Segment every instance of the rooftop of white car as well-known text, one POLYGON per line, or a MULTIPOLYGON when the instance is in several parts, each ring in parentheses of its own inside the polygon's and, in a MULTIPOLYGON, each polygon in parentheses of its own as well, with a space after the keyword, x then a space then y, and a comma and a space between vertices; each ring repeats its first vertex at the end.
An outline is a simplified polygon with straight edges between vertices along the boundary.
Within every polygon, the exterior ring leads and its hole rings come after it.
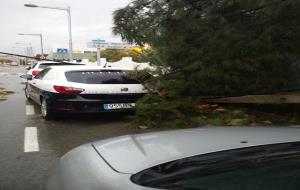
POLYGON ((37 63, 41 64, 44 63, 59 63, 61 62, 49 61, 38 61, 37 63))
POLYGON ((104 68, 101 66, 94 66, 78 65, 73 65, 71 66, 51 66, 50 68, 62 71, 68 71, 85 70, 127 70, 129 69, 119 68, 112 68, 110 67, 104 68))

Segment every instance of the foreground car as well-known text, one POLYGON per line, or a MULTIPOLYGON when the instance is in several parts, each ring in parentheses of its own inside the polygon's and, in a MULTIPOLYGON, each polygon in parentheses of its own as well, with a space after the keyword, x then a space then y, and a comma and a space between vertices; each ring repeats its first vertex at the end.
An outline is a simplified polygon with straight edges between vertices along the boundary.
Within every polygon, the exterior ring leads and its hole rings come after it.
POLYGON ((123 136, 83 145, 69 152, 61 158, 56 169, 51 177, 47 186, 48 190, 115 190, 119 189, 128 190, 170 189, 175 190, 246 190, 300 190, 300 129, 290 128, 233 128, 221 127, 217 128, 209 127, 193 129, 123 136))
POLYGON ((57 113, 75 113, 88 113, 105 112, 128 111, 133 109, 137 100, 145 95, 146 91, 142 85, 138 81, 127 78, 125 71, 114 69, 104 69, 99 67, 89 66, 51 66, 53 67, 48 67, 42 71, 31 80, 29 80, 25 93, 26 97, 33 100, 41 106, 41 112, 43 117, 47 119, 52 118, 57 113))

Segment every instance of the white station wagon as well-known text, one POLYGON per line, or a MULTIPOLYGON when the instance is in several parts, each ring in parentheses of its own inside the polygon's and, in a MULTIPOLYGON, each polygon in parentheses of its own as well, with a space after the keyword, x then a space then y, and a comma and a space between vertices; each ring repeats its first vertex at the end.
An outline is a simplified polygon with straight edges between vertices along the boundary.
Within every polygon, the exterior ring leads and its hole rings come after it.
POLYGON ((127 111, 133 109, 137 100, 142 97, 147 93, 143 86, 137 81, 129 78, 124 70, 107 68, 103 68, 95 66, 51 66, 43 70, 33 78, 28 74, 28 82, 25 90, 25 94, 27 98, 32 100, 41 106, 41 110, 42 116, 46 119, 53 117, 55 113, 64 112, 90 113, 101 112, 127 111))

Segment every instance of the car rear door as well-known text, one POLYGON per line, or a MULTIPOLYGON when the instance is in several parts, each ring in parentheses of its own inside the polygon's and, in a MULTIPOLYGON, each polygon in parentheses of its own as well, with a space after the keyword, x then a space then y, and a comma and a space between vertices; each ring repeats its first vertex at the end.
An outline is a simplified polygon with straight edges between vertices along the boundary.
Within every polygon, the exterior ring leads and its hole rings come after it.
POLYGON ((46 68, 33 78, 28 84, 28 89, 30 93, 32 99, 39 104, 41 103, 40 100, 40 95, 41 95, 44 83, 43 79, 48 72, 49 72, 51 68, 46 68))

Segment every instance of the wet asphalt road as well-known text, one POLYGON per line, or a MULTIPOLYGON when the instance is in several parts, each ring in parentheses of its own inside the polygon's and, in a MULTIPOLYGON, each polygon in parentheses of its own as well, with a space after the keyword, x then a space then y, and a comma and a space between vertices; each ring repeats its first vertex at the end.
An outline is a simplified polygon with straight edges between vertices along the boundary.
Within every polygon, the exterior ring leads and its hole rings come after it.
POLYGON ((26 101, 23 90, 24 86, 17 74, 26 71, 21 67, 6 67, 0 66, 0 87, 4 87, 8 90, 12 90, 16 93, 9 96, 7 101, 0 101, 0 190, 37 190, 44 189, 46 181, 50 173, 56 162, 60 157, 73 148, 85 143, 105 138, 127 134, 146 132, 148 131, 128 127, 130 114, 113 114, 82 115, 66 116, 54 121, 46 121, 41 118, 39 106, 34 106, 35 115, 26 115, 26 105, 34 105, 33 102, 26 101), (36 127, 37 131, 39 150, 38 152, 24 152, 24 131, 26 127, 36 127))

